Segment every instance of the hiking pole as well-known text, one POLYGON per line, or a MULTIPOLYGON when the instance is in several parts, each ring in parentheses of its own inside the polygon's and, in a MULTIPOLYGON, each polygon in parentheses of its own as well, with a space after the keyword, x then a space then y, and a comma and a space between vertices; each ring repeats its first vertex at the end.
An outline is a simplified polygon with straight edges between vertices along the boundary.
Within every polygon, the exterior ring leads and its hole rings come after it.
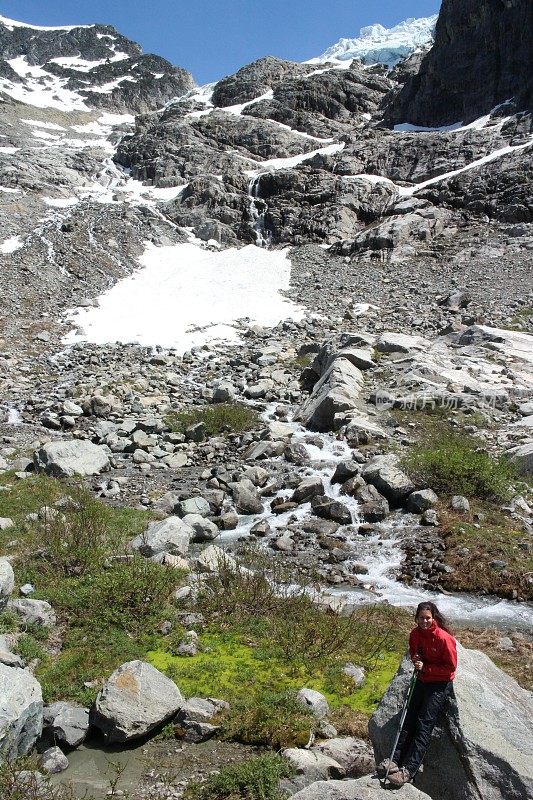
POLYGON ((396 736, 394 742, 389 760, 389 762, 383 781, 387 780, 391 765, 401 732, 407 713, 408 708, 414 689, 418 673, 418 671, 414 670, 411 677, 407 693, 403 706, 396 736))

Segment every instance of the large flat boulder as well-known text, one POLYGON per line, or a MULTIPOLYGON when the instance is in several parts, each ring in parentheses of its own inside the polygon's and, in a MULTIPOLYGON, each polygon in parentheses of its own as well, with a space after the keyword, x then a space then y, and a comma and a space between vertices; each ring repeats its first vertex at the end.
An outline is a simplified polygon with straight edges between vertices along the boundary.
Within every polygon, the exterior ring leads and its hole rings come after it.
POLYGON ((103 448, 88 441, 82 440, 63 441, 49 442, 34 453, 34 463, 36 471, 46 473, 55 477, 91 476, 109 470, 110 464, 108 456, 103 448))
MULTIPOLYGON (((293 795, 292 800, 391 800, 391 793, 390 788, 383 788, 378 778, 366 776, 355 780, 333 780, 316 782, 293 795)), ((416 788, 412 784, 407 784, 401 788, 401 800, 427 800, 428 795, 416 788)))
MULTIPOLYGON (((418 774, 416 785, 436 800, 527 800, 533 796, 533 697, 510 677, 496 667, 490 659, 479 651, 465 649, 458 644, 458 668, 454 686, 454 694, 434 733, 424 764, 424 771, 418 774)), ((405 659, 369 723, 369 729, 377 763, 390 753, 411 671, 410 663, 405 659)))
POLYGON ((400 505, 416 487, 408 476, 402 471, 398 465, 398 458, 393 454, 391 455, 377 456, 364 467, 362 471, 362 475, 366 482, 371 484, 394 505, 400 505))
POLYGON ((35 678, 25 670, 0 663, 0 761, 15 759, 20 756, 28 754, 41 734, 43 723, 43 703, 41 687, 35 678))
POLYGON ((90 714, 90 723, 102 732, 107 742, 123 742, 142 737, 175 715, 185 702, 176 684, 148 663, 138 660, 125 663, 117 668, 105 683, 98 695, 90 714))
POLYGON ((194 529, 178 516, 171 516, 163 520, 151 522, 143 533, 130 540, 130 547, 145 557, 149 558, 165 552, 175 555, 185 556, 188 552, 190 540, 194 537, 194 529))

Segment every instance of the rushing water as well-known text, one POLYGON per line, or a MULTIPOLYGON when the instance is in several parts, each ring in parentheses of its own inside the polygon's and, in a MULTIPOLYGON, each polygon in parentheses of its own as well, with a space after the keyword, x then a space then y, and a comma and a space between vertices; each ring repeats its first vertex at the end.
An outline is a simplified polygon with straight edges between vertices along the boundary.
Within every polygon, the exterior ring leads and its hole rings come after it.
MULTIPOLYGON (((401 546, 403 529, 413 523, 415 516, 395 511, 383 522, 376 525, 373 534, 363 536, 355 532, 351 535, 350 543, 354 551, 352 562, 356 571, 359 564, 363 568, 354 574, 362 585, 356 588, 337 586, 324 588, 326 594, 356 605, 374 602, 378 599, 399 607, 415 607, 420 601, 433 600, 450 620, 475 627, 487 626, 528 631, 533 631, 533 604, 505 600, 497 597, 431 591, 407 585, 398 580, 404 555, 401 546)), ((305 445, 311 459, 309 472, 322 478, 326 495, 338 499, 351 510, 353 523, 358 523, 357 500, 344 495, 339 496, 341 486, 330 482, 338 462, 351 458, 351 450, 345 442, 336 440, 333 434, 311 434, 296 423, 291 423, 294 431, 292 440, 305 445), (309 444, 310 439, 321 444, 309 444)), ((292 511, 277 516, 267 510, 256 516, 243 518, 236 530, 222 534, 222 540, 228 542, 249 534, 250 527, 259 519, 267 519, 272 530, 284 531, 290 519, 303 520, 312 510, 309 502, 292 511)), ((272 418, 273 407, 269 407, 264 415, 266 421, 272 418)))
POLYGON ((267 248, 270 246, 272 238, 271 233, 266 226, 266 217, 268 209, 266 202, 259 197, 259 193, 260 175, 250 179, 248 190, 248 194, 250 199, 249 211, 251 219, 250 224, 255 236, 255 243, 258 247, 267 248))

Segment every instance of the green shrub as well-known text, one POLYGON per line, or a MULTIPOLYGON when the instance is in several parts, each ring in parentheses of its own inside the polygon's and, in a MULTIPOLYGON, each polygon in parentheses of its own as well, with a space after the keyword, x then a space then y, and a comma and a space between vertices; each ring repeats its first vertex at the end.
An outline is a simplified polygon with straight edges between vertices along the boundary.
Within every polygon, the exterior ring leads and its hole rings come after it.
POLYGON ((38 659, 40 662, 45 656, 45 651, 40 643, 31 635, 25 634, 18 639, 16 645, 16 651, 26 663, 38 659))
POLYGON ((183 434, 189 426, 200 423, 204 424, 208 436, 215 436, 225 432, 240 433, 255 428, 259 423, 259 417, 257 411, 251 407, 236 403, 224 403, 207 406, 202 406, 169 413, 165 419, 166 424, 175 432, 183 434))
POLYGON ((19 618, 14 612, 10 611, 5 611, 0 614, 0 634, 12 633, 17 630, 19 618))
POLYGON ((276 755, 265 755, 257 758, 224 768, 218 774, 212 775, 204 782, 190 785, 185 792, 184 800, 281 800, 287 795, 278 791, 278 784, 281 778, 292 776, 293 771, 288 762, 276 755))
POLYGON ((402 461, 403 467, 418 483, 431 486, 435 491, 450 495, 457 494, 478 498, 504 500, 509 496, 509 486, 515 476, 512 468, 505 458, 494 458, 482 449, 480 441, 466 434, 460 434, 449 431, 440 431, 431 438, 425 438, 420 443, 413 446, 402 461))
POLYGON ((297 702, 295 690, 281 693, 264 692, 243 696, 232 703, 228 716, 223 725, 223 734, 225 738, 256 746, 265 745, 277 750, 288 747, 303 747, 308 743, 315 723, 314 716, 297 702))
MULTIPOLYGON (((12 762, 5 762, 0 764, 0 800, 77 800, 72 787, 63 785, 53 786, 47 777, 37 772, 34 760, 25 758, 12 762)), ((92 800, 87 795, 84 800, 92 800)))

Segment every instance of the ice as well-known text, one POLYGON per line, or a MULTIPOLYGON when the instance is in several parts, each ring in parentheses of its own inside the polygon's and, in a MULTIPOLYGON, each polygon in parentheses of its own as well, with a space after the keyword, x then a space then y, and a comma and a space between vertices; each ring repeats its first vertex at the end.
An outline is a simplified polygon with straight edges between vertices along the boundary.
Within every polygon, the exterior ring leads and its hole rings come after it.
POLYGON ((307 63, 319 63, 359 59, 365 64, 383 63, 391 68, 404 58, 416 50, 432 43, 434 38, 434 31, 438 14, 430 17, 416 19, 410 18, 389 29, 377 24, 362 28, 358 38, 343 38, 326 50, 320 57, 311 59, 307 63))
POLYGON ((99 298, 99 308, 78 309, 69 315, 70 322, 82 328, 83 334, 71 333, 65 341, 66 345, 82 340, 99 344, 113 342, 136 342, 145 346, 175 347, 181 353, 193 346, 212 341, 239 342, 240 338, 238 320, 244 318, 263 326, 271 326, 286 318, 302 319, 305 311, 280 294, 289 288, 291 262, 288 258, 288 250, 267 251, 251 245, 238 250, 233 248, 218 252, 207 251, 191 243, 162 247, 147 244, 144 255, 140 259, 142 268, 131 276, 121 281, 99 298))
POLYGON ((78 198, 74 197, 66 198, 58 198, 43 197, 41 198, 47 206, 58 208, 66 208, 75 205, 79 202, 78 198))
POLYGON ((23 247, 23 242, 20 236, 12 236, 12 237, 5 239, 1 245, 0 243, 0 252, 4 254, 9 254, 14 252, 18 250, 23 247))
POLYGON ((58 124, 49 122, 45 122, 37 120, 29 119, 20 119, 23 123, 34 127, 47 129, 52 130, 65 131, 66 129, 62 126, 58 124))
POLYGON ((0 146, 0 154, 8 155, 12 155, 20 150, 21 149, 17 147, 5 146, 0 146))

